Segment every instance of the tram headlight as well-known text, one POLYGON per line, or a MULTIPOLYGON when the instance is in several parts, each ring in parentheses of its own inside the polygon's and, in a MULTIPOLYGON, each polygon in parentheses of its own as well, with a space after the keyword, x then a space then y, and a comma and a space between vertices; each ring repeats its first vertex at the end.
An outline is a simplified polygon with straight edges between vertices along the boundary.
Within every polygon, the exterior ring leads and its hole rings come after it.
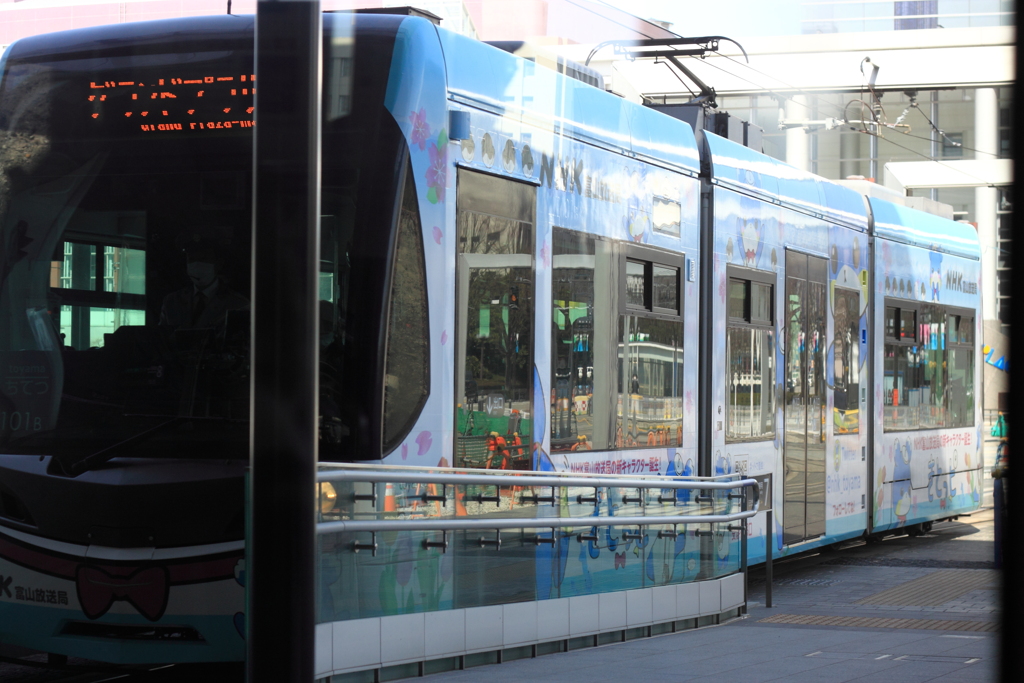
POLYGON ((322 514, 326 514, 332 510, 337 500, 337 493, 331 482, 323 482, 318 484, 319 502, 319 509, 322 514))

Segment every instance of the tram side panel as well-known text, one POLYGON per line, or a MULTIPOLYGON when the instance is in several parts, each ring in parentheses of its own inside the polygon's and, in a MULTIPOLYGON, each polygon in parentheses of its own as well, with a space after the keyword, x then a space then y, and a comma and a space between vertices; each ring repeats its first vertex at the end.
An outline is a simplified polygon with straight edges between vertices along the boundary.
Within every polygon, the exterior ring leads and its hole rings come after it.
POLYGON ((868 480, 868 459, 869 441, 867 401, 870 388, 869 363, 869 313, 870 307, 868 237, 865 232, 834 225, 829 227, 829 305, 830 333, 825 362, 829 401, 825 428, 831 440, 826 451, 826 525, 829 542, 860 536, 868 526, 868 507, 870 496, 868 480))
MULTIPOLYGON (((550 470, 615 474, 694 474, 696 461, 697 285, 699 235, 696 228, 699 181, 675 169, 626 155, 614 145, 581 143, 582 132, 552 122, 578 120, 582 109, 616 105, 604 134, 621 145, 635 131, 667 125, 676 137, 684 125, 575 83, 564 88, 558 75, 489 48, 440 31, 449 80, 446 84, 434 31, 412 31, 418 22, 403 22, 392 66, 387 105, 408 143, 425 258, 429 296, 431 373, 429 397, 408 433, 383 457, 387 464, 550 470), (630 263, 642 265, 644 300, 627 305, 630 263), (498 91, 513 94, 501 109, 487 105, 498 91), (479 71, 451 76, 453 64, 479 71)), ((701 569, 700 545, 692 530, 676 539, 621 539, 623 529, 609 528, 583 544, 574 537, 581 529, 557 530, 555 542, 515 551, 517 561, 510 566, 507 551, 420 552, 411 532, 383 539, 379 562, 356 562, 350 554, 324 555, 321 620, 366 617, 464 606, 486 594, 489 603, 581 595, 692 580, 701 569), (469 560, 482 569, 455 582, 453 562, 469 560)), ((564 494, 559 506, 536 510, 587 515, 587 506, 564 494)), ((392 504, 405 512, 418 491, 395 486, 392 504)), ((453 506, 472 514, 496 512, 495 506, 465 499, 453 506)), ((601 514, 627 514, 620 499, 601 495, 601 514)), ((431 504, 416 509, 421 514, 451 514, 431 504)), ((725 559, 735 565, 738 555, 729 548, 725 559)), ((513 503, 502 495, 501 510, 513 503)))
MULTIPOLYGON (((782 390, 780 330, 777 312, 783 308, 783 247, 780 208, 766 202, 719 186, 713 189, 714 256, 712 284, 714 357, 711 382, 710 415, 704 416, 703 425, 712 432, 711 475, 737 473, 752 477, 771 476, 771 500, 781 500, 783 484, 779 475, 781 464, 782 410, 778 397, 782 390)), ((748 562, 764 561, 766 541, 770 532, 773 543, 781 541, 780 517, 776 516, 775 530, 765 530, 766 515, 761 514, 748 521, 748 562)))
POLYGON ((875 304, 873 312, 874 355, 875 433, 873 448, 873 532, 883 532, 952 516, 979 508, 983 489, 982 424, 978 387, 981 371, 976 344, 980 334, 979 261, 877 237, 875 244, 875 304))
MULTIPOLYGON (((862 374, 867 381, 867 235, 717 186, 714 190, 715 257, 714 328, 715 347, 723 351, 714 360, 710 419, 706 423, 713 432, 715 474, 735 472, 748 476, 770 478, 774 522, 770 537, 776 556, 860 535, 867 526, 865 395, 860 389, 862 374)), ((766 514, 748 521, 749 561, 757 564, 765 559, 766 514)))

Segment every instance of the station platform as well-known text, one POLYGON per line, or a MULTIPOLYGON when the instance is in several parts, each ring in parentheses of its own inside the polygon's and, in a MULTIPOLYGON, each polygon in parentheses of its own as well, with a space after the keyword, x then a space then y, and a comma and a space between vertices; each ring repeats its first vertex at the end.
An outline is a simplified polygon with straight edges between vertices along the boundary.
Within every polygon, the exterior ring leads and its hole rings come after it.
MULTIPOLYGON (((648 683, 713 680, 717 683, 754 683, 789 680, 834 683, 857 681, 914 683, 926 681, 997 681, 1001 578, 993 563, 992 479, 986 475, 984 507, 974 515, 936 524, 930 532, 920 537, 894 536, 875 544, 853 543, 842 548, 776 563, 771 608, 766 607, 763 570, 751 571, 748 614, 720 625, 426 677, 432 683, 457 683, 484 680, 495 683, 530 680, 535 683, 576 680, 598 683, 643 680, 648 683)), ((986 462, 992 462, 994 443, 986 445, 986 462)))

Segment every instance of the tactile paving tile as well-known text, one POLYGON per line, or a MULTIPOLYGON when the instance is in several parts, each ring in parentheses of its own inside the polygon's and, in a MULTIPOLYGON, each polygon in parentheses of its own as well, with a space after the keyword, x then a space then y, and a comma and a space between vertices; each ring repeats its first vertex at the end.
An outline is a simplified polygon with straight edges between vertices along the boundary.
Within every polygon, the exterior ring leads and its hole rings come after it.
POLYGON ((778 614, 759 620, 760 622, 807 625, 871 628, 892 628, 955 631, 994 632, 998 630, 998 621, 977 621, 897 618, 862 617, 852 617, 809 615, 778 614))
POLYGON ((899 606, 935 606, 942 605, 972 591, 987 588, 997 588, 998 572, 991 570, 961 569, 963 570, 940 570, 893 587, 859 600, 855 604, 899 606))

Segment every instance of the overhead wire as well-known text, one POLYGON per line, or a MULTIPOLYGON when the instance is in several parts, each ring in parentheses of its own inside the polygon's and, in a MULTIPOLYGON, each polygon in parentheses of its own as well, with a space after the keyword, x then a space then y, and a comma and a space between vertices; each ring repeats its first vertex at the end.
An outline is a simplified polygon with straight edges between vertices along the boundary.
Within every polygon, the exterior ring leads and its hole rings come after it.
MULTIPOLYGON (((773 79, 786 86, 793 89, 795 92, 806 96, 813 97, 820 95, 820 93, 813 93, 805 91, 795 86, 763 72, 726 54, 718 53, 718 56, 722 57, 767 78, 773 79)), ((794 98, 778 93, 771 92, 774 97, 781 97, 813 111, 812 105, 799 101, 794 98)), ((824 102, 842 112, 844 107, 825 99, 824 102)), ((742 79, 748 82, 763 88, 764 87, 747 79, 742 79)), ((731 75, 739 77, 736 73, 731 75)))
MULTIPOLYGON (((860 102, 862 113, 861 117, 862 125, 860 129, 850 125, 850 130, 874 136, 887 141, 895 146, 973 178, 986 185, 991 185, 983 179, 950 166, 939 159, 895 142, 878 132, 870 132, 863 123, 864 118, 863 113, 866 108, 875 124, 887 128, 907 137, 931 141, 932 137, 925 137, 898 130, 886 122, 885 110, 881 103, 881 99, 873 86, 862 81, 861 93, 868 89, 875 101, 881 116, 879 117, 869 103, 860 98, 848 101, 844 106, 818 97, 818 101, 835 108, 842 115, 844 122, 849 123, 847 112, 850 104, 860 102)), ((814 107, 810 103, 800 101, 791 95, 780 93, 738 73, 732 72, 706 59, 699 59, 705 64, 724 73, 754 86, 770 97, 788 101, 813 111, 814 107)), ((757 69, 726 54, 716 53, 718 56, 767 78, 775 80, 797 93, 813 97, 817 97, 821 93, 810 93, 757 69)), ((912 107, 918 110, 935 132, 958 147, 979 154, 984 154, 998 158, 998 153, 984 151, 965 146, 950 139, 920 108, 913 103, 912 107)), ((674 70, 669 69, 692 97, 697 95, 674 70)), ((668 64, 655 58, 655 64, 663 63, 668 64)))
POLYGON ((850 130, 868 135, 873 135, 897 147, 905 150, 921 157, 927 160, 932 161, 944 167, 962 174, 979 182, 982 186, 989 187, 996 187, 993 183, 961 169, 952 166, 942 160, 896 142, 891 138, 885 137, 875 132, 863 130, 851 125, 850 130))

